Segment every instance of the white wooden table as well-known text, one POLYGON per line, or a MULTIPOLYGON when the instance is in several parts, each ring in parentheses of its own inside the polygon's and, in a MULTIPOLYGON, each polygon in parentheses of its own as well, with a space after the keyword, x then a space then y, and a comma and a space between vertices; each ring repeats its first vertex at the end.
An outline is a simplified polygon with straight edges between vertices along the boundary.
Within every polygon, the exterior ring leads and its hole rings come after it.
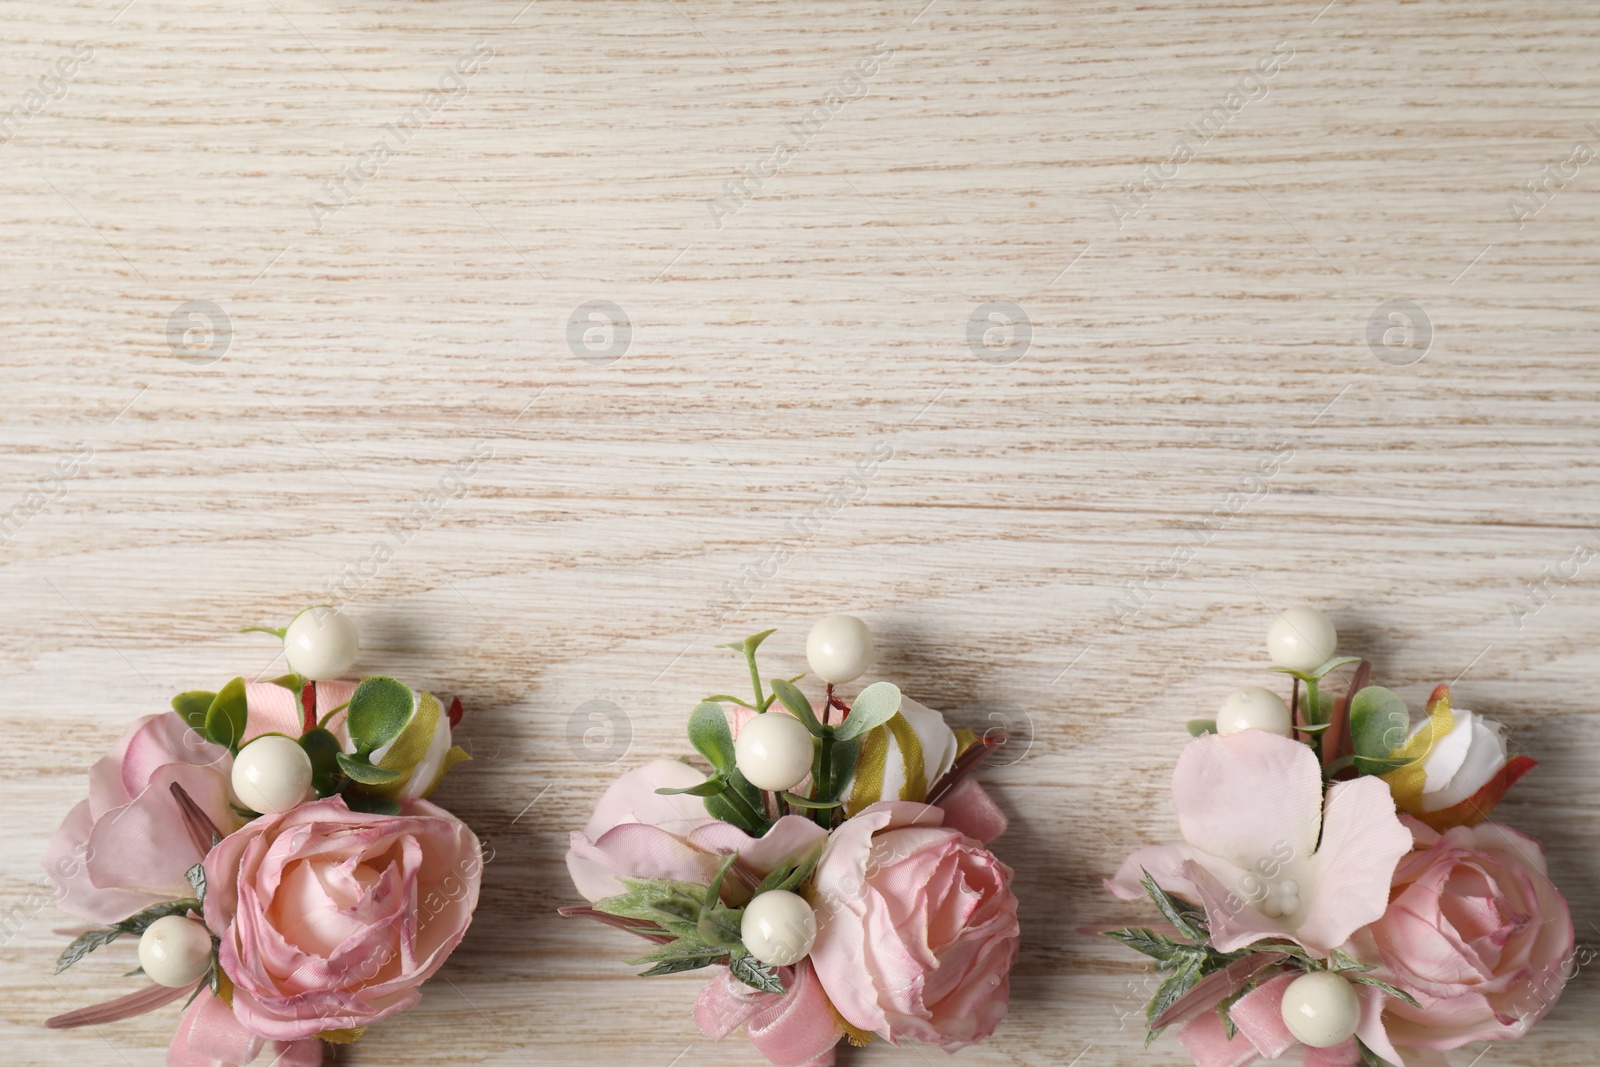
MULTIPOLYGON (((878 631, 883 675, 967 725, 1008 721, 1022 741, 987 777, 1014 822, 999 848, 1018 869, 1026 940, 1007 1024, 967 1065, 1185 1064, 1174 1039, 1140 1052, 1136 959, 1077 927, 1139 916, 1098 890, 1125 850, 1175 831, 1165 786, 1188 719, 1259 676, 1268 606, 1311 600, 1415 703, 1440 680, 1542 762, 1500 814, 1544 838, 1586 945, 1598 940, 1600 564, 1566 565, 1579 541, 1599 546, 1597 245, 1600 152, 1600 9, 1581 0, 1135 2, 645 2, 4 0, 0 132, 0 458, 3 831, 0 1043, 6 1063, 162 1064, 174 1009, 94 1033, 46 1034, 43 1016, 125 991, 126 945, 51 979, 63 918, 36 893, 42 847, 126 722, 182 690, 273 669, 270 641, 231 633, 335 595, 361 623, 365 668, 463 697, 474 754, 439 796, 494 843, 477 925, 417 1011, 340 1056, 348 1064, 748 1064, 749 1046, 702 1044, 688 1014, 699 978, 633 979, 628 937, 563 921, 565 840, 613 775, 644 758, 687 751, 680 724, 699 696, 739 682, 739 664, 712 645, 775 625, 774 661, 801 670, 804 629, 821 613, 854 610, 878 631), (607 708, 618 720, 613 750, 570 746, 568 730, 607 708)), ((1600 980, 1585 970, 1535 1036, 1459 1064, 1591 1065, 1600 980)), ((917 1064, 920 1053, 873 1048, 845 1062, 917 1064)))

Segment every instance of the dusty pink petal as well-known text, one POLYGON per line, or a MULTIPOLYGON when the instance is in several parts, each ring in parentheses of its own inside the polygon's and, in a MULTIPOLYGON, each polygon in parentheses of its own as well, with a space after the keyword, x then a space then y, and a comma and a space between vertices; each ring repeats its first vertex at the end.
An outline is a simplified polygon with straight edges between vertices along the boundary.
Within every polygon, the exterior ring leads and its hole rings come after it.
POLYGON ((784 815, 760 839, 752 838, 737 828, 717 820, 707 820, 687 833, 687 842, 700 851, 724 855, 735 852, 739 854, 741 867, 758 876, 763 876, 788 863, 801 861, 820 847, 827 837, 827 832, 811 819, 796 815, 784 815))
POLYGON ((1328 792, 1321 842, 1315 858, 1317 871, 1310 904, 1296 934, 1302 945, 1323 955, 1344 944, 1355 931, 1382 917, 1388 905, 1390 882, 1400 858, 1412 849, 1412 836, 1396 818, 1394 802, 1387 783, 1378 778, 1366 777, 1334 784, 1328 792))
POLYGON ((1285 973, 1270 979, 1240 998, 1230 1010, 1230 1015, 1241 1033, 1268 1059, 1276 1059, 1298 1043, 1283 1021, 1281 1006, 1287 988, 1298 976, 1285 973))
POLYGON ((166 898, 130 889, 95 886, 89 874, 86 862, 93 822, 88 801, 83 801, 74 807, 52 839, 43 857, 43 866, 55 885, 57 904, 63 911, 97 924, 115 923, 166 898))
POLYGON ((235 822, 226 812, 227 785, 217 772, 203 767, 169 763, 158 770, 145 790, 133 801, 97 822, 90 834, 87 867, 91 881, 104 888, 130 889, 170 900, 191 894, 184 873, 203 858, 190 836, 169 786, 177 782, 224 830, 235 822))
POLYGON ((611 829, 592 842, 580 833, 573 833, 567 859, 569 872, 580 893, 592 902, 626 892, 620 878, 661 879, 707 885, 715 875, 721 857, 692 847, 681 838, 660 827, 641 823, 624 823, 611 829))
POLYGON ((1266 938, 1286 937, 1299 940, 1283 921, 1267 917, 1219 880, 1201 862, 1191 861, 1185 865, 1184 873, 1194 887, 1200 902, 1205 908, 1210 926, 1212 944, 1221 952, 1232 952, 1266 938))
POLYGON ((206 740, 190 727, 174 711, 142 718, 123 739, 120 772, 125 796, 134 797, 144 790, 160 767, 170 763, 180 763, 209 766, 224 772, 231 771, 231 759, 226 749, 206 740))
POLYGON ((1249 869, 1276 848, 1286 847, 1297 857, 1309 856, 1316 847, 1321 816, 1323 784, 1320 765, 1307 744, 1256 729, 1226 736, 1208 734, 1189 740, 1181 753, 1174 774, 1172 790, 1183 838, 1197 849, 1249 869))
POLYGON ((1184 870, 1185 864, 1201 858, 1198 850, 1186 844, 1141 846, 1125 859, 1114 876, 1104 881, 1105 890, 1122 900, 1148 900, 1148 895, 1141 883, 1145 870, 1149 873, 1159 887, 1168 892, 1198 903, 1199 898, 1195 887, 1184 870))
POLYGON ((261 1037, 250 1032, 241 1025, 228 1005, 207 990, 202 990, 183 1014, 168 1050, 168 1067, 211 1067, 248 1064, 259 1054, 264 1043, 261 1037))
POLYGON ((1213 1011, 1206 1011, 1188 1021, 1179 1033, 1179 1041, 1198 1067, 1245 1067, 1259 1059, 1259 1052, 1244 1035, 1237 1033, 1230 1039, 1219 1016, 1213 1011))
POLYGON ((1359 1067, 1362 1061, 1354 1037, 1338 1045, 1326 1048, 1305 1047, 1304 1054, 1303 1067, 1359 1067))
POLYGON ((656 788, 687 788, 703 782, 707 776, 684 763, 665 760, 656 760, 629 771, 613 781, 602 796, 583 833, 592 841, 597 841, 609 830, 626 822, 673 827, 686 823, 698 823, 709 818, 702 799, 684 794, 662 795, 655 793, 656 788))

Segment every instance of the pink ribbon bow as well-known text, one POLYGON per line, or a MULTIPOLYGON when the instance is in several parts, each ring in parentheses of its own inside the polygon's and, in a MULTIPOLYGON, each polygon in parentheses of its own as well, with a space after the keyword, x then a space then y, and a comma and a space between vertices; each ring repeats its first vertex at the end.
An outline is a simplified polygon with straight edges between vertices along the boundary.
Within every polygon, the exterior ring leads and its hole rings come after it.
POLYGON ((833 1048, 843 1034, 836 1017, 808 959, 779 972, 786 991, 782 995, 758 991, 733 978, 725 968, 703 988, 695 1006, 695 1020, 706 1037, 716 1040, 726 1037, 743 1024, 751 1041, 775 1067, 832 1067, 835 1059, 833 1048))
MULTIPOLYGON (((242 1067, 256 1059, 266 1042, 243 1027, 237 1020, 231 1008, 208 990, 204 990, 187 1009, 175 1033, 168 1052, 168 1067, 242 1067)), ((272 1042, 276 1056, 272 1067, 320 1067, 323 1061, 322 1041, 314 1038, 293 1042, 272 1042)))

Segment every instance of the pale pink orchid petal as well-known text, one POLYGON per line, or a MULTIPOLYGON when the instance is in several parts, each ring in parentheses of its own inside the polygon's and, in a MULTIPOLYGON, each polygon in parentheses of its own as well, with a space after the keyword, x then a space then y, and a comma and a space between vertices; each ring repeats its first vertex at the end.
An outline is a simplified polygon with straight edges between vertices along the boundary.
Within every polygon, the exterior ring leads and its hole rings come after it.
POLYGON ((706 885, 713 879, 722 859, 720 855, 695 848, 682 838, 658 826, 635 822, 617 825, 592 842, 580 833, 573 833, 568 857, 569 871, 580 893, 592 902, 627 892, 621 878, 658 879, 706 885))
POLYGON ((743 867, 761 877, 785 864, 804 860, 826 840, 828 832, 812 820, 798 815, 786 815, 777 819, 762 838, 752 838, 739 829, 721 821, 708 819, 687 833, 687 841, 701 851, 724 854, 737 852, 743 867))
POLYGON ((1309 856, 1316 847, 1321 819, 1323 784, 1320 763, 1306 744, 1260 730, 1247 730, 1227 736, 1206 734, 1187 742, 1176 764, 1172 789, 1182 837, 1197 849, 1248 869, 1277 846, 1298 857, 1309 856))
POLYGON ((84 800, 73 808, 48 845, 42 863, 56 886, 58 906, 64 911, 97 924, 112 924, 161 900, 141 890, 96 886, 90 876, 86 860, 94 824, 89 802, 84 800))
POLYGON ((1103 883, 1108 892, 1122 900, 1147 900, 1149 895, 1141 883, 1146 871, 1158 886, 1167 892, 1198 901, 1197 891, 1185 870, 1185 865, 1199 860, 1203 854, 1197 849, 1187 844, 1179 844, 1143 846, 1134 850, 1123 862, 1114 876, 1103 883))
POLYGON ((87 868, 91 882, 102 888, 132 890, 150 895, 154 902, 188 896, 191 892, 184 873, 204 856, 188 833, 179 807, 169 788, 175 783, 181 786, 214 823, 227 828, 237 821, 228 809, 228 785, 218 773, 208 768, 171 762, 158 768, 145 789, 132 801, 96 822, 88 837, 87 868))
POLYGON ((1184 865, 1184 877, 1195 887, 1196 899, 1206 909, 1212 944, 1218 951, 1231 952, 1268 938, 1288 938, 1298 940, 1290 924, 1267 916, 1219 880, 1202 864, 1192 861, 1184 865))
POLYGON ((709 819, 703 799, 685 794, 663 795, 656 793, 657 788, 685 789, 706 781, 706 776, 684 762, 656 760, 626 772, 611 783, 603 794, 583 832, 593 842, 611 829, 627 822, 669 827, 687 823, 698 823, 709 819))
POLYGON ((1382 917, 1389 903, 1389 882, 1399 861, 1412 847, 1411 835, 1397 818, 1393 798, 1387 784, 1378 778, 1366 777, 1334 784, 1328 791, 1321 841, 1315 856, 1316 872, 1308 906, 1296 932, 1296 939, 1310 950, 1325 955, 1346 942, 1355 931, 1382 917))

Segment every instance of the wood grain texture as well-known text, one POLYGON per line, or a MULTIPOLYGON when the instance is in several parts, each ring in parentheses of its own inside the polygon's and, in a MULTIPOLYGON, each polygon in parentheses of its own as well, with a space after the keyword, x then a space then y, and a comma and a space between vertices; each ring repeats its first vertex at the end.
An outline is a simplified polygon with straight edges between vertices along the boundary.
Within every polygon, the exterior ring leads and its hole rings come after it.
MULTIPOLYGON (((2 912, 21 925, 0 946, 5 1062, 161 1064, 174 1010, 93 1032, 45 1034, 42 1017, 124 991, 125 948, 48 978, 64 918, 38 897, 39 853, 126 722, 185 689, 273 669, 271 648, 233 628, 280 618, 335 588, 363 629, 364 667, 463 697, 474 755, 439 796, 494 844, 477 925, 417 1010, 340 1055, 346 1064, 745 1064, 747 1045, 702 1043, 688 1014, 699 980, 631 978, 628 937, 557 919, 573 895, 560 856, 607 781, 633 762, 686 750, 680 725, 697 698, 738 681, 737 663, 711 645, 774 625, 773 661, 800 670, 804 629, 820 613, 855 610, 880 634, 882 674, 967 725, 1008 720, 1026 742, 987 777, 1014 822, 999 849, 1017 869, 1026 939, 1005 1028, 958 1063, 1031 1066, 1187 1063, 1171 1038, 1140 1052, 1138 962, 1076 928, 1135 916, 1098 890, 1124 851, 1175 833, 1165 786, 1188 719, 1259 676, 1268 605, 1308 600, 1328 607, 1353 650, 1413 702, 1452 678, 1461 703, 1502 718, 1539 767, 1501 808, 1506 822, 1542 835, 1586 946, 1600 939, 1599 729, 1591 682, 1600 670, 1599 563, 1525 593, 1600 534, 1598 162, 1567 166, 1579 142, 1600 150, 1599 10, 1582 0, 1337 0, 747 3, 297 0, 215 5, 179 0, 5 0, 0 105, 23 110, 0 149, 1 515, 19 516, 0 550, 2 912), (1382 362, 1368 345, 1369 318, 1394 299, 1422 307, 1433 335, 1419 363, 1382 362), (576 357, 567 321, 587 301, 611 301, 632 328, 622 357, 602 366, 576 357), (189 300, 221 307, 232 333, 216 362, 169 343, 169 319, 189 300), (1032 329, 1026 352, 972 347, 968 323, 981 303, 1021 307, 1032 329), (631 739, 610 766, 567 736, 610 705, 631 739), (447 97, 427 96, 474 47, 489 57, 447 97), (93 50, 58 91, 48 77, 79 40, 93 50), (775 143, 815 126, 781 169, 768 165, 775 143), (1141 582, 1141 610, 1119 618, 1107 604, 1141 582), (822 122, 813 110, 838 89, 853 95, 822 122), (749 201, 731 212, 726 183, 745 180, 749 201), (1509 199, 1540 206, 1519 225, 1509 199)), ((1457 1065, 1591 1065, 1600 983, 1588 969, 1529 1040, 1457 1053, 1457 1065)), ((849 1064, 913 1064, 940 1054, 874 1048, 842 1058, 849 1064)))

